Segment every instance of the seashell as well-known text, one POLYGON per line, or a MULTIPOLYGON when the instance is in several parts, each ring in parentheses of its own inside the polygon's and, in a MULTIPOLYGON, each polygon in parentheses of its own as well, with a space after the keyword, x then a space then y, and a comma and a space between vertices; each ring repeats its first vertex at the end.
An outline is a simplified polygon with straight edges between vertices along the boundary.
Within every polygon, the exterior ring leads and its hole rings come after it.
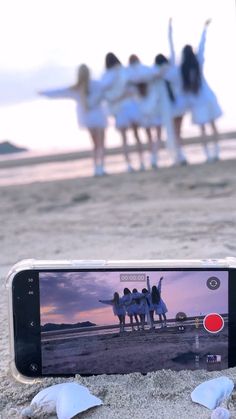
POLYGON ((76 415, 95 406, 101 405, 102 401, 98 398, 92 395, 86 387, 79 385, 75 383, 71 383, 65 387, 61 390, 58 399, 57 397, 56 410, 58 419, 70 419, 76 415))
POLYGON ((212 413, 211 415, 211 419, 230 419, 230 415, 231 417, 229 410, 225 408, 221 407, 217 407, 212 413))
POLYGON ((51 386, 40 391, 32 400, 30 406, 22 410, 21 417, 37 416, 40 411, 40 416, 47 414, 57 413, 58 419, 70 419, 77 414, 90 408, 96 406, 101 405, 102 401, 98 398, 92 395, 87 388, 76 383, 64 383, 51 386))
POLYGON ((69 384, 71 383, 62 383, 64 384, 59 384, 48 387, 40 391, 32 400, 29 406, 24 409, 23 409, 21 413, 22 417, 33 417, 38 415, 39 413, 43 415, 44 414, 48 414, 55 413, 56 411, 56 404, 57 398, 60 392, 64 386, 69 384))
POLYGON ((221 377, 214 379, 205 381, 196 387, 191 394, 192 401, 201 404, 206 407, 210 409, 214 409, 219 406, 222 401, 228 398, 233 390, 234 386, 233 381, 226 377, 221 377))

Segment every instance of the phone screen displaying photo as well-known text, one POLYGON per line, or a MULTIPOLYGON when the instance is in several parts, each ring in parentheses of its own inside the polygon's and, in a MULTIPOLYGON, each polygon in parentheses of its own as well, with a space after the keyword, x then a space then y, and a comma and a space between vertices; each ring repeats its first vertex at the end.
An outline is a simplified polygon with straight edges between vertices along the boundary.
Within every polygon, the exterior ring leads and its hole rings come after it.
POLYGON ((145 373, 164 368, 177 370, 188 369, 192 370, 205 368, 212 370, 228 368, 228 352, 229 272, 225 270, 144 270, 110 271, 59 271, 39 272, 39 287, 41 342, 41 355, 42 375, 123 373, 140 372, 145 373))

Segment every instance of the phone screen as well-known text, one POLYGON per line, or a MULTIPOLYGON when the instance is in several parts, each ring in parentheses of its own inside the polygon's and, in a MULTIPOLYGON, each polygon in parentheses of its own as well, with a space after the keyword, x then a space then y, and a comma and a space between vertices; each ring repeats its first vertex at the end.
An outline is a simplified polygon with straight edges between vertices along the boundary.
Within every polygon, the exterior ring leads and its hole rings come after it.
MULTIPOLYGON (((232 341, 235 334, 235 312, 229 313, 232 300, 229 277, 233 271, 223 270, 152 270, 144 270, 44 271, 33 273, 29 287, 37 296, 37 303, 32 309, 36 317, 34 335, 31 339, 35 344, 35 359, 29 359, 29 350, 25 360, 25 369, 30 368, 32 374, 48 375, 99 374, 110 374, 139 372, 145 373, 163 368, 177 370, 187 369, 192 370, 199 369, 218 370, 233 366, 235 362, 232 352, 232 341)), ((27 327, 25 334, 30 333, 27 327)))

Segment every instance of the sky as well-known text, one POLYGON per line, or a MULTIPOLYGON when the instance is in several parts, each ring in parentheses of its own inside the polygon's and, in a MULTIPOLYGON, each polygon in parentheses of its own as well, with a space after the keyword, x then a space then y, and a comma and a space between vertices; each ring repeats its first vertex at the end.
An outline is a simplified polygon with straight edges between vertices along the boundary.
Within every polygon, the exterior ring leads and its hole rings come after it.
MULTIPOLYGON (((132 291, 133 288, 137 288, 139 292, 146 287, 146 281, 142 282, 120 282, 120 272, 41 272, 39 277, 40 289, 40 302, 41 324, 49 323, 73 323, 89 321, 97 325, 112 324, 117 322, 112 310, 112 306, 100 303, 98 299, 108 300, 113 298, 114 292, 118 292, 122 297, 124 287, 128 287, 132 291)), ((179 311, 185 312, 188 317, 198 315, 202 315, 213 312, 224 313, 228 313, 228 273, 221 271, 217 272, 213 271, 202 272, 198 271, 167 272, 152 272, 148 273, 150 280, 150 286, 158 285, 159 279, 163 275, 161 295, 168 308, 167 318, 174 318, 179 311), (221 282, 220 286, 217 290, 211 291, 206 285, 206 281, 210 276, 215 276, 219 278, 221 282)))
MULTIPOLYGON (((31 148, 64 147, 66 138, 66 146, 78 147, 79 138, 73 102, 51 101, 37 97, 37 91, 44 89, 69 85, 74 82, 77 65, 83 62, 87 63, 92 70, 94 77, 98 77, 103 70, 105 54, 110 50, 115 52, 125 65, 131 52, 138 54, 144 63, 151 65, 157 52, 169 53, 167 38, 167 26, 169 17, 173 17, 174 39, 178 57, 183 45, 189 43, 197 47, 204 21, 210 17, 212 21, 207 38, 205 73, 211 85, 216 92, 225 114, 220 123, 223 130, 234 126, 235 114, 234 99, 231 88, 235 86, 236 58, 234 53, 236 29, 235 22, 235 0, 125 0, 0 0, 0 139, 6 138, 31 148)), ((81 141, 86 137, 80 133, 81 141)))

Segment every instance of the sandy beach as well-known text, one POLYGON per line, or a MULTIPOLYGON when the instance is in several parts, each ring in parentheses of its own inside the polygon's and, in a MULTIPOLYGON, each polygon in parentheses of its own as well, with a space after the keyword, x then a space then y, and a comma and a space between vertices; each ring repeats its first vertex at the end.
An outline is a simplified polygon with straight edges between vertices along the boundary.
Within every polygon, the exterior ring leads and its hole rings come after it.
MULTIPOLYGON (((28 385, 18 383, 12 378, 8 368, 9 357, 7 299, 4 287, 6 273, 14 263, 24 258, 57 259, 109 259, 213 258, 229 256, 235 256, 236 250, 235 230, 236 224, 236 160, 225 160, 214 163, 189 165, 185 167, 164 167, 156 171, 137 172, 130 174, 117 174, 97 179, 89 177, 37 182, 0 187, 1 251, 0 275, 1 279, 0 308, 1 335, 0 392, 0 418, 20 418, 19 411, 29 403, 34 395, 42 388, 52 384, 66 381, 66 379, 44 379, 40 384, 28 385)), ((103 400, 103 406, 80 415, 81 418, 130 418, 197 419, 210 418, 210 411, 191 402, 190 394, 196 385, 209 378, 225 375, 236 381, 236 368, 215 372, 197 371, 165 371, 151 372, 144 376, 139 373, 112 376, 76 377, 79 382, 88 386, 91 391, 103 400)), ((232 417, 236 418, 236 401, 232 400, 229 405, 232 417)))
POLYGON ((83 374, 88 374, 91 367, 94 375, 104 373, 111 374, 117 373, 117 370, 121 373, 143 372, 142 371, 150 372, 162 369, 164 363, 166 368, 178 371, 187 367, 192 370, 196 370, 195 359, 195 355, 199 356, 199 364, 201 368, 206 368, 206 354, 211 353, 221 355, 221 369, 227 368, 227 361, 228 351, 227 342, 228 338, 227 327, 223 333, 219 334, 217 341, 212 343, 210 335, 203 329, 199 330, 197 336, 201 343, 199 351, 195 349, 196 330, 194 325, 186 327, 185 333, 179 333, 178 327, 158 328, 153 331, 148 330, 142 331, 118 333, 103 334, 95 336, 79 337, 71 337, 67 339, 65 335, 58 340, 56 336, 52 339, 43 342, 42 347, 42 360, 44 373, 49 374, 58 369, 64 373, 77 371, 83 374))

